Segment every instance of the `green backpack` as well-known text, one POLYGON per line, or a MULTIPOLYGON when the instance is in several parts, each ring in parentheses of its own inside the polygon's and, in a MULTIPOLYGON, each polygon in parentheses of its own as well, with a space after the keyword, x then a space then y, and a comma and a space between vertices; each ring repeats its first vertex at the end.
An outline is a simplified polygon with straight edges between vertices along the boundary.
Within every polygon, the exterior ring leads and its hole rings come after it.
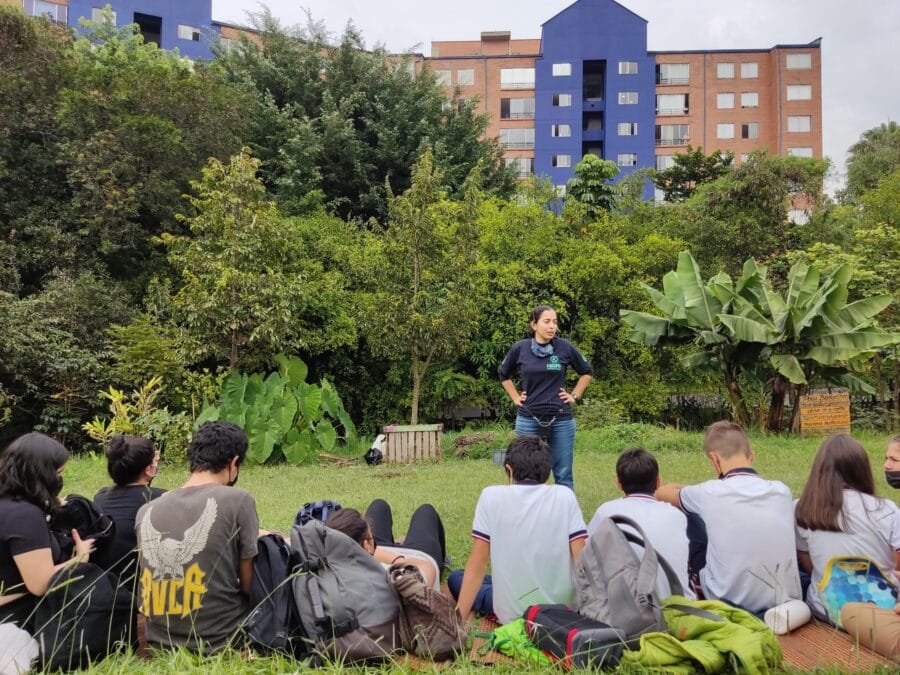
POLYGON ((475 633, 479 637, 488 637, 482 656, 491 649, 497 650, 504 654, 521 662, 539 666, 547 666, 552 665, 553 661, 532 643, 526 632, 524 619, 520 618, 497 628, 492 633, 475 633))

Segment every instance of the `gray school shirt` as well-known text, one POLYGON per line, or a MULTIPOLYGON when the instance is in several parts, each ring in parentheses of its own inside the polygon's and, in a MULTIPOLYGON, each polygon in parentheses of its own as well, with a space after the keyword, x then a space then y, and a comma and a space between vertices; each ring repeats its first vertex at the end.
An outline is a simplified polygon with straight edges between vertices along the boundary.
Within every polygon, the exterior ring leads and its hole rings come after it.
POLYGON ((142 507, 137 514, 135 529, 137 537, 140 565, 138 610, 147 617, 147 637, 150 642, 173 646, 184 646, 196 652, 201 646, 206 653, 223 648, 236 632, 238 625, 248 612, 247 598, 240 590, 239 573, 240 559, 254 558, 257 552, 258 518, 253 497, 242 489, 215 484, 175 489, 142 507))

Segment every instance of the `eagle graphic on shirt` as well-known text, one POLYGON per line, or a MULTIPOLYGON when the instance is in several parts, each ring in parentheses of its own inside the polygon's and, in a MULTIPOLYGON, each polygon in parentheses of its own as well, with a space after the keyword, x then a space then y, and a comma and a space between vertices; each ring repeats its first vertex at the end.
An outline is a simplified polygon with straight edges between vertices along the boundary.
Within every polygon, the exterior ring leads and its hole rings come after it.
POLYGON ((140 548, 154 579, 169 578, 183 578, 185 574, 185 566, 200 552, 206 547, 210 531, 217 517, 217 502, 212 498, 208 498, 205 506, 197 521, 186 529, 181 540, 165 537, 153 527, 151 520, 152 506, 148 508, 140 526, 140 548))

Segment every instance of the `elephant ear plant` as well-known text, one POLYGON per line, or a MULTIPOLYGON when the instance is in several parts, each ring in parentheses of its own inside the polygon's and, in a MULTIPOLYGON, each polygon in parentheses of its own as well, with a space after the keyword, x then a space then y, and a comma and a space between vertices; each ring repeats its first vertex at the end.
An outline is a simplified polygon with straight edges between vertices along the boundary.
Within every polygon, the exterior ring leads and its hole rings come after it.
POLYGON ((318 385, 305 382, 309 370, 301 359, 280 354, 275 359, 278 364, 278 370, 267 375, 260 373, 251 374, 231 373, 223 382, 218 405, 206 407, 196 419, 196 427, 207 421, 218 420, 231 422, 243 428, 249 437, 248 460, 257 463, 285 460, 294 465, 315 462, 320 451, 331 452, 340 444, 352 453, 358 450, 357 432, 334 387, 325 379, 318 385))

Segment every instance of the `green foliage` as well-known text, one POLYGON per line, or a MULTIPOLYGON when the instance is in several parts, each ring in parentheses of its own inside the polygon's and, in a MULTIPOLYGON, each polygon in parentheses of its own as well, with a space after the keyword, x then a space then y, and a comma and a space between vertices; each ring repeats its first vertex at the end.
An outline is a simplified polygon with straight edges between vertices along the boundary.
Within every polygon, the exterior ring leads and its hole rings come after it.
POLYGON ((627 417, 625 407, 615 399, 610 399, 593 394, 580 402, 575 412, 578 429, 599 429, 610 426, 624 423, 627 417))
POLYGON ((590 220, 596 220, 601 213, 611 211, 616 202, 617 192, 616 188, 610 181, 619 173, 619 169, 614 162, 602 159, 592 154, 587 154, 573 168, 574 176, 567 182, 566 197, 583 205, 590 220))
POLYGON ((218 405, 205 408, 196 419, 195 428, 206 421, 221 420, 231 422, 243 428, 249 437, 248 460, 258 464, 284 459, 293 464, 314 463, 321 451, 331 452, 336 449, 339 437, 348 452, 356 452, 359 445, 355 426, 346 411, 335 388, 327 380, 318 385, 306 383, 308 368, 301 359, 280 354, 275 359, 279 367, 278 371, 269 374, 257 373, 250 375, 232 372, 223 381, 218 405))
POLYGON ((734 153, 730 151, 723 152, 717 149, 709 155, 704 154, 702 147, 694 149, 689 145, 684 153, 676 153, 673 157, 674 165, 663 171, 654 171, 650 176, 657 188, 663 191, 665 200, 669 202, 681 202, 692 196, 702 184, 716 180, 731 171, 734 153))
POLYGON ((900 126, 897 122, 891 121, 864 132, 856 143, 850 147, 847 165, 847 182, 844 197, 850 201, 855 201, 864 193, 874 189, 882 178, 900 169, 900 126))

